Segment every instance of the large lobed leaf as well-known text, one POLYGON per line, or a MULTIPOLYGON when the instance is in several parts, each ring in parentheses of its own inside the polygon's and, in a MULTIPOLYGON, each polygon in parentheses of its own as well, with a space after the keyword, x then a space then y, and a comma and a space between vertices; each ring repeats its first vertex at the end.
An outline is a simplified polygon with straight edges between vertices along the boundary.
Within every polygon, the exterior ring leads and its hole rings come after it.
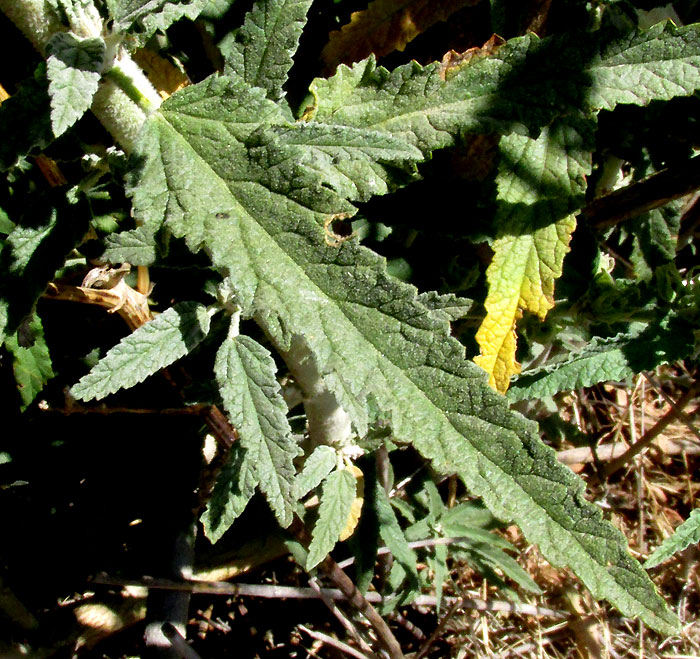
MULTIPOLYGON (((446 313, 428 310, 417 298, 415 289, 387 276, 384 261, 352 241, 330 242, 322 228, 334 214, 352 209, 342 198, 343 188, 330 184, 339 174, 333 158, 314 171, 297 160, 299 153, 275 135, 286 133, 285 114, 257 90, 236 79, 215 78, 181 91, 164 104, 145 126, 138 153, 144 164, 133 191, 135 212, 146 226, 166 228, 195 251, 205 248, 215 266, 229 277, 245 314, 253 316, 281 352, 288 350, 294 336, 305 342, 326 382, 350 415, 357 432, 365 433, 375 406, 389 417, 397 440, 411 443, 442 472, 456 472, 499 518, 516 521, 554 565, 570 564, 596 596, 610 599, 624 614, 641 616, 650 626, 669 632, 677 624, 637 562, 627 554, 624 538, 584 496, 583 485, 538 438, 535 426, 509 410, 503 398, 488 389, 483 371, 465 359, 463 346, 450 337, 446 313)), ((520 95, 546 83, 554 97, 537 109, 515 103, 516 94, 505 84, 516 60, 532 48, 541 55, 543 44, 528 36, 443 80, 436 67, 407 66, 391 73, 375 69, 370 61, 340 72, 331 82, 315 84, 318 101, 312 131, 330 131, 320 120, 342 125, 389 133, 426 153, 452 142, 460 131, 493 124, 512 125, 525 119, 534 128, 566 101, 536 70, 520 84, 520 95)), ((678 39, 671 29, 658 39, 678 39)), ((390 181, 391 168, 382 168, 390 181)))
POLYGON ((371 128, 403 136, 425 152, 452 144, 456 133, 494 129, 504 134, 526 131, 536 135, 557 116, 578 115, 612 108, 621 103, 645 104, 652 100, 691 94, 700 87, 700 27, 696 24, 681 29, 668 23, 657 25, 645 32, 616 36, 605 33, 576 33, 541 39, 532 34, 508 41, 491 56, 472 59, 465 64, 446 71, 437 63, 422 67, 414 62, 391 71, 376 66, 372 57, 351 67, 341 66, 331 79, 314 81, 315 106, 307 115, 319 121, 350 126, 371 128))

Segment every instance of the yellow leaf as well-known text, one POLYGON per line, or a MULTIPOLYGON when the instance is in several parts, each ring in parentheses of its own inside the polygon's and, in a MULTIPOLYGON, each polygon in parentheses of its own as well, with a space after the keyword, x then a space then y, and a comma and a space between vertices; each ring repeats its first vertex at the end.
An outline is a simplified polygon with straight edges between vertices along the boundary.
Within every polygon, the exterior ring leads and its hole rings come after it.
POLYGON ((322 57, 329 71, 333 71, 339 63, 349 64, 362 60, 374 52, 378 57, 396 50, 403 50, 408 43, 432 25, 445 20, 456 11, 464 7, 477 4, 480 0, 446 0, 438 3, 433 0, 376 0, 370 2, 366 10, 354 12, 351 17, 351 21, 339 31, 335 31, 330 34, 328 43, 322 51, 322 57))
POLYGON ((347 523, 340 535, 338 540, 343 541, 349 538, 354 532, 360 519, 364 498, 364 477, 362 472, 357 466, 350 464, 344 468, 351 473, 356 478, 356 495, 353 501, 347 523))

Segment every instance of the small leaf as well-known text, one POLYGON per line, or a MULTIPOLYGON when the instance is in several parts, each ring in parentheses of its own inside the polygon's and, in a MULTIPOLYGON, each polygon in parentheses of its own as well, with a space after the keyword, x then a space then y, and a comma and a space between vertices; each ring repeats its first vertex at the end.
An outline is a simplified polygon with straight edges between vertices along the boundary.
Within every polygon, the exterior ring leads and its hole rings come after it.
POLYGON ((397 564, 401 566, 408 577, 410 590, 415 588, 419 581, 417 567, 417 555, 409 545, 396 517, 388 496, 381 483, 375 480, 372 500, 374 503, 380 531, 380 538, 390 551, 397 564))
POLYGON ((79 400, 100 399, 123 388, 129 388, 140 382, 189 353, 203 340, 209 331, 210 318, 205 306, 193 302, 184 302, 175 305, 124 338, 105 355, 71 390, 72 395, 79 400))
POLYGON ((544 129, 536 140, 520 135, 508 135, 500 141, 501 159, 498 176, 498 209, 495 222, 499 234, 493 246, 494 257, 487 270, 488 292, 485 302, 486 316, 475 337, 482 353, 473 360, 489 374, 489 384, 503 394, 507 391, 511 376, 519 372, 520 366, 516 361, 516 323, 524 310, 536 314, 543 319, 554 304, 554 281, 561 275, 563 262, 576 221, 573 211, 583 198, 586 174, 590 171, 590 156, 587 146, 592 129, 590 123, 584 123, 581 132, 572 126, 572 117, 568 117, 566 123, 558 122, 544 129))
POLYGON ((128 263, 132 265, 152 265, 156 260, 158 252, 154 235, 144 225, 132 230, 111 234, 105 237, 105 249, 101 256, 101 261, 109 263, 128 263))
POLYGON ((296 498, 300 499, 304 497, 321 483, 337 464, 337 453, 332 447, 325 445, 319 445, 311 454, 307 459, 302 470, 297 476, 295 482, 296 498))
POLYGON ((29 322, 25 321, 17 332, 6 339, 5 345, 13 358, 13 370, 22 401, 22 411, 26 408, 35 398, 45 385, 54 375, 48 348, 44 338, 43 326, 39 317, 35 313, 30 317, 29 322))
POLYGON ((17 92, 0 105, 0 171, 4 171, 15 165, 20 158, 28 154, 34 149, 43 149, 54 140, 50 117, 50 100, 48 90, 48 81, 46 77, 46 66, 42 63, 36 70, 34 77, 21 83, 17 92))
POLYGON ((691 544, 695 544, 700 542, 700 509, 694 509, 690 514, 689 518, 679 526, 671 536, 667 537, 657 549, 651 555, 644 564, 644 568, 649 569, 663 562, 677 553, 683 550, 691 544))
POLYGON ((509 400, 514 401, 530 398, 542 398, 561 391, 568 391, 607 381, 622 381, 645 370, 652 370, 661 364, 673 362, 691 355, 695 345, 694 333, 697 327, 673 313, 643 328, 608 338, 595 337, 580 351, 571 355, 563 362, 545 366, 523 374, 517 379, 508 393, 509 400))
POLYGON ((310 570, 321 562, 333 549, 346 525, 356 494, 356 479, 350 472, 344 469, 340 469, 332 472, 324 481, 320 501, 318 518, 314 526, 305 569, 310 570))
POLYGON ((90 212, 82 195, 77 204, 69 203, 65 189, 52 188, 43 194, 38 193, 28 202, 25 212, 6 239, 2 255, 3 276, 0 280, 0 340, 6 332, 13 333, 25 317, 30 314, 39 296, 45 291, 50 280, 64 263, 67 256, 80 242, 88 228, 90 212))
POLYGON ((365 58, 373 53, 379 57, 396 50, 403 51, 407 44, 435 23, 446 20, 459 9, 477 4, 479 0, 444 0, 438 3, 431 0, 374 0, 368 4, 367 10, 353 12, 350 23, 346 24, 340 31, 331 32, 328 43, 322 51, 322 57, 328 70, 334 70, 339 63, 349 64, 365 58))
POLYGON ((171 25, 182 18, 196 19, 205 6, 211 0, 107 0, 107 4, 110 14, 114 20, 115 30, 126 32, 130 31, 137 44, 142 45, 158 30, 165 31, 171 25))
POLYGON ((306 15, 313 0, 261 0, 256 2, 246 16, 243 26, 233 35, 234 39, 224 39, 220 46, 225 62, 224 74, 235 74, 251 85, 265 89, 269 99, 277 102, 283 99, 285 93, 283 86, 293 63, 292 56, 296 51, 301 33, 306 22, 306 15))
POLYGON ((54 35, 45 47, 48 56, 47 67, 47 75, 49 82, 49 93, 51 100, 51 122, 54 135, 58 137, 74 124, 90 107, 93 97, 97 90, 104 63, 105 51, 105 42, 99 38, 88 38, 82 39, 69 32, 61 32, 54 35))
POLYGON ((231 449, 226 463, 218 477, 211 497, 201 518, 206 536, 213 544, 219 540, 244 510, 255 492, 257 481, 255 466, 248 453, 240 443, 235 443, 231 449))
MULTIPOLYGON (((280 393, 280 387, 275 376, 276 366, 269 352, 250 337, 240 335, 227 337, 217 353, 214 369, 216 379, 226 412, 233 425, 239 432, 241 444, 245 447, 256 475, 256 479, 281 525, 286 528, 291 522, 295 503, 294 482, 295 469, 293 461, 301 452, 292 436, 286 416, 287 407, 280 393)), ((233 319, 232 324, 238 323, 238 319, 233 319)))
POLYGON ((361 470, 356 465, 351 465, 345 468, 356 480, 356 495, 352 503, 351 507, 345 527, 340 534, 339 539, 341 542, 346 540, 352 536, 360 520, 364 499, 364 476, 361 470))

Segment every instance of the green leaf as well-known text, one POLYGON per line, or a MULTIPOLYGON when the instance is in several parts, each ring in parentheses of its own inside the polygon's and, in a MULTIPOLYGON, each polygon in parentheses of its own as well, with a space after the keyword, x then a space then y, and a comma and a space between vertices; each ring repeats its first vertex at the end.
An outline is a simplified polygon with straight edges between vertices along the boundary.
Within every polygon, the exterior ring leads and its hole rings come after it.
POLYGON ((71 395, 80 400, 100 399, 123 388, 129 388, 140 382, 189 353, 203 340, 209 331, 210 319, 207 309, 203 305, 192 302, 184 302, 175 305, 140 327, 124 338, 115 346, 84 376, 71 389, 71 395))
POLYGON ((380 538, 392 554, 396 562, 403 570, 404 575, 408 575, 409 589, 414 589, 419 581, 417 566, 417 555, 409 545, 396 517, 388 496, 381 484, 376 479, 373 483, 373 496, 372 501, 375 507, 375 513, 378 518, 380 538))
POLYGON ((389 71, 376 65, 372 57, 349 68, 342 65, 331 79, 316 79, 311 87, 316 103, 307 116, 322 122, 375 129, 402 136, 425 152, 451 145, 459 133, 496 130, 505 134, 526 130, 535 135, 555 118, 612 108, 621 103, 646 104, 651 100, 691 94, 700 87, 700 28, 697 24, 679 29, 669 23, 655 26, 648 31, 617 36, 605 32, 565 34, 541 40, 532 34, 509 41, 489 57, 477 58, 445 72, 439 62, 423 67, 414 62, 389 71))
POLYGON ((258 482, 254 463, 245 449, 239 442, 232 446, 227 461, 217 478, 216 483, 206 509, 201 518, 206 536, 213 544, 218 541, 245 509, 248 503, 253 496, 258 482))
POLYGON ((667 537, 657 549, 652 554, 643 565, 647 569, 651 568, 663 562, 675 554, 683 550, 691 544, 695 544, 700 542, 700 509, 694 509, 687 520, 680 525, 671 536, 667 537))
POLYGON ((268 98, 277 102, 283 100, 285 93, 283 86, 293 63, 292 56, 297 48, 300 36, 306 21, 306 15, 313 0, 262 0, 255 3, 246 16, 243 26, 236 32, 233 40, 226 40, 220 45, 225 61, 224 74, 236 74, 252 86, 260 87, 266 90, 268 98))
POLYGON ((138 45, 142 45, 158 30, 165 31, 171 25, 184 17, 194 21, 210 0, 107 0, 107 4, 110 14, 114 20, 114 29, 120 31, 131 31, 138 45))
POLYGON ((383 132, 339 126, 332 126, 316 123, 297 123, 287 126, 275 126, 266 134, 257 134, 251 137, 251 142, 259 138, 267 146, 259 151, 268 158, 263 162, 278 161, 282 163, 294 162, 295 168, 300 166, 315 172, 319 180, 332 189, 342 198, 354 201, 365 201, 374 195, 382 195, 397 187, 390 184, 398 177, 400 168, 410 168, 413 163, 423 160, 422 151, 400 139, 383 132))
POLYGON ((25 212, 6 239, 0 262, 4 274, 0 282, 0 340, 4 337, 5 332, 12 333, 32 310, 38 298, 46 289, 48 283, 63 264, 67 255, 79 244, 89 226, 89 212, 82 197, 77 204, 68 203, 65 189, 53 188, 42 194, 38 194, 28 205, 25 212))
POLYGON ((22 401, 22 411, 26 408, 35 398, 49 380, 54 376, 49 351, 44 338, 43 326, 39 317, 34 313, 20 328, 15 334, 7 338, 5 342, 6 347, 13 358, 13 370, 22 401))
POLYGON ((563 362, 545 366, 521 375, 508 392, 508 400, 515 401, 530 398, 542 398, 558 392, 591 386, 603 381, 622 381, 645 370, 653 370, 656 366, 682 359, 693 352, 695 344, 694 335, 695 325, 674 314, 669 315, 641 329, 637 329, 609 338, 596 337, 580 351, 571 355, 563 362))
POLYGON ((61 32, 54 35, 46 46, 47 60, 47 75, 49 83, 49 93, 51 100, 51 122, 54 135, 58 137, 74 124, 89 108, 101 77, 105 54, 105 42, 100 38, 80 38, 69 32, 61 32))
POLYGON ((321 445, 316 448, 306 460, 302 471, 297 475, 295 485, 297 499, 301 499, 320 484, 337 464, 338 460, 338 456, 335 450, 331 446, 321 445))
POLYGON ((501 157, 497 179, 498 189, 496 223, 497 237, 493 244, 494 257, 487 270, 488 292, 485 302, 486 315, 476 335, 481 353, 474 361, 488 373, 490 385, 502 393, 508 390, 511 376, 519 372, 520 366, 516 361, 516 322, 526 310, 543 318, 554 305, 554 283, 562 272, 563 260, 576 224, 575 211, 582 203, 586 185, 585 178, 591 171, 590 157, 593 129, 592 122, 567 117, 565 121, 557 121, 542 130, 537 140, 521 135, 508 135, 500 139, 501 157))
POLYGON ((310 570, 323 560, 330 552, 337 542, 347 523, 356 493, 356 479, 347 469, 337 469, 327 476, 323 483, 318 518, 314 526, 305 569, 310 570))
MULTIPOLYGON (((241 441, 253 466, 260 489, 264 493, 280 524, 285 527, 291 523, 296 500, 294 489, 295 468, 293 461, 301 452, 292 436, 286 416, 287 407, 280 393, 280 387, 275 376, 276 366, 269 352, 249 336, 230 336, 219 348, 214 368, 215 376, 227 415, 239 433, 241 441)), ((231 326, 238 323, 236 318, 231 326)))
MULTIPOLYGON (((256 88, 220 76, 183 90, 172 97, 146 122, 137 151, 144 165, 133 191, 135 212, 138 220, 183 238, 192 251, 205 249, 215 267, 229 277, 244 313, 252 315, 281 353, 288 351, 295 336, 306 344, 326 384, 349 415, 359 435, 367 432, 371 406, 389 418, 396 441, 413 444, 441 473, 458 473, 473 494, 480 496, 498 518, 519 523, 529 541, 540 545, 545 556, 556 565, 569 564, 597 597, 610 599, 625 615, 639 615, 652 627, 666 632, 675 629, 676 621, 637 562, 628 555, 624 538, 584 496, 582 483, 540 440, 535 426, 509 410, 505 400, 487 388, 482 370, 465 360, 464 348, 451 337, 444 312, 427 310, 417 298, 415 289, 387 276, 384 260, 350 240, 331 244, 323 228, 337 214, 352 208, 325 184, 325 175, 284 158, 285 146, 275 143, 275 126, 285 125, 285 115, 256 88)), ((589 83, 575 77, 573 88, 556 72, 566 41, 542 42, 528 36, 442 80, 436 66, 423 68, 413 64, 388 73, 367 62, 351 70, 343 69, 323 88, 333 95, 322 97, 314 115, 319 121, 387 132, 424 152, 450 144, 460 132, 498 123, 507 127, 526 120, 533 127, 570 107, 563 91, 585 92, 589 83), (520 81, 511 75, 531 48, 551 81, 537 69, 520 81), (548 97, 532 93, 545 84, 548 97)), ((598 47, 590 36, 572 43, 565 62, 569 69, 584 66, 577 49, 598 47)), ((657 37, 661 41, 684 35, 686 51, 700 50, 689 38, 692 31, 670 29, 657 37)))
POLYGON ((101 256, 101 260, 110 263, 128 263, 132 265, 152 265, 156 260, 158 252, 154 235, 145 227, 138 227, 134 230, 111 234, 105 237, 105 249, 101 256))
POLYGON ((46 73, 46 66, 42 63, 37 69, 33 78, 22 82, 17 92, 0 105, 0 171, 4 171, 15 165, 19 159, 34 149, 43 149, 54 140, 50 117, 50 103, 46 73))

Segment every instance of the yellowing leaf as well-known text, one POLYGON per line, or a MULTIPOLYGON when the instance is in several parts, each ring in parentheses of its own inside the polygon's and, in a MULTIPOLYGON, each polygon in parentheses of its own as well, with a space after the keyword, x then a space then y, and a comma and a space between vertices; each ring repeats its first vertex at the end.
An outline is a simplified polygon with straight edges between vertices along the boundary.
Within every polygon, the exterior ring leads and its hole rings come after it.
POLYGON ((481 354, 473 361, 488 372, 490 385, 503 394, 507 391, 511 376, 521 372, 516 359, 517 340, 516 325, 524 310, 543 318, 554 305, 554 281, 561 275, 564 256, 568 252, 571 236, 576 226, 575 211, 585 189, 585 176, 590 168, 584 142, 591 127, 585 122, 569 123, 556 122, 543 130, 537 139, 515 134, 502 137, 499 146, 501 158, 498 177, 499 212, 496 218, 499 234, 493 245, 494 257, 487 271, 488 292, 485 304, 486 316, 476 335, 481 354))
POLYGON ((339 31, 335 31, 330 34, 328 43, 322 51, 322 57, 328 69, 333 71, 339 63, 349 64, 363 59, 372 53, 378 56, 385 55, 395 50, 402 51, 409 42, 435 23, 445 20, 456 11, 464 7, 477 4, 478 0, 447 0, 443 2, 436 2, 432 0, 375 0, 370 2, 366 10, 352 13, 350 22, 339 31))
POLYGON ((352 503, 346 526, 340 534, 339 540, 344 541, 350 537, 354 532, 360 519, 364 498, 364 475, 360 468, 354 465, 348 465, 345 470, 350 472, 356 480, 356 492, 355 497, 352 503))

